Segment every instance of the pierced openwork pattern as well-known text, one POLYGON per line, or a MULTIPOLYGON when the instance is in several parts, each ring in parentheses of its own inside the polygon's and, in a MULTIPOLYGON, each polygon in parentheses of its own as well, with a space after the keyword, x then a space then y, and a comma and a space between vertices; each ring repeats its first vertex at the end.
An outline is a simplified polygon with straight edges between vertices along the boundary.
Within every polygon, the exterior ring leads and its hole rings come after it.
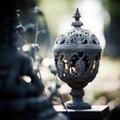
POLYGON ((56 51, 54 58, 55 56, 55 62, 57 69, 59 78, 65 82, 69 83, 74 86, 75 88, 75 84, 71 84, 72 83, 76 81, 80 83, 84 81, 89 82, 87 81, 92 81, 95 77, 98 71, 99 64, 100 54, 101 53, 97 52, 93 55, 92 54, 88 55, 90 54, 85 54, 82 52, 74 53, 76 52, 67 53, 69 52, 61 52, 57 53, 56 51))
POLYGON ((63 34, 59 36, 57 37, 59 38, 57 38, 55 43, 59 45, 60 44, 79 44, 77 45, 84 44, 88 44, 99 45, 100 44, 96 36, 88 30, 85 30, 81 28, 76 28, 78 29, 74 29, 70 31, 65 34, 63 34))

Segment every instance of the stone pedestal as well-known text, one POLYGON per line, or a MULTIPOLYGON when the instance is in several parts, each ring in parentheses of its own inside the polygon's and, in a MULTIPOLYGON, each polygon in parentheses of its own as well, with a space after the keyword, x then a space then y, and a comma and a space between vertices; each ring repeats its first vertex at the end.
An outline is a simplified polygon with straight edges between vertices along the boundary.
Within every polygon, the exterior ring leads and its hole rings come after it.
POLYGON ((68 115, 69 119, 72 120, 104 120, 107 116, 109 112, 109 106, 105 105, 94 105, 90 106, 93 108, 90 109, 76 110, 67 109, 67 112, 62 105, 55 105, 54 107, 57 112, 60 112, 65 114, 68 115))

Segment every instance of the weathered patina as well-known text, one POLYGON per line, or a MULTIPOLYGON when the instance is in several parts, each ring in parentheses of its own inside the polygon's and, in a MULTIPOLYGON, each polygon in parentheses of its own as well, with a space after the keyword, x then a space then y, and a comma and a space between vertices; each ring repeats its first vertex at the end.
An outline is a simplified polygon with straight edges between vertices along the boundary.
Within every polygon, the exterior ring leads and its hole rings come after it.
POLYGON ((101 47, 97 37, 90 31, 82 28, 83 23, 80 21, 79 20, 81 16, 79 12, 78 7, 73 17, 76 19, 74 20, 76 21, 72 22, 73 29, 57 37, 53 48, 55 63, 57 70, 59 79, 67 83, 72 89, 71 93, 70 94, 72 95, 72 99, 71 101, 66 103, 67 108, 72 109, 86 109, 91 108, 91 105, 83 101, 83 97, 84 93, 83 89, 89 82, 93 81, 96 76, 97 72, 98 72, 100 56, 101 54, 101 47))

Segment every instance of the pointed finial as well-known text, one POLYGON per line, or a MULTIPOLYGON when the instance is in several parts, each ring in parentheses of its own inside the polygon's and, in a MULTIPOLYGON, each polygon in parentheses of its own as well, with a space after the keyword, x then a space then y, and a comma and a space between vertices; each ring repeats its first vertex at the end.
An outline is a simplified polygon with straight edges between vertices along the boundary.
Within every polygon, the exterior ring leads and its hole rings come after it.
POLYGON ((79 9, 77 7, 75 14, 74 12, 74 16, 73 16, 77 22, 78 20, 79 22, 79 19, 81 16, 79 12, 79 9))
POLYGON ((75 13, 74 14, 73 18, 75 18, 75 22, 72 22, 72 26, 76 27, 80 27, 84 24, 80 21, 79 20, 81 16, 78 8, 77 8, 75 13))

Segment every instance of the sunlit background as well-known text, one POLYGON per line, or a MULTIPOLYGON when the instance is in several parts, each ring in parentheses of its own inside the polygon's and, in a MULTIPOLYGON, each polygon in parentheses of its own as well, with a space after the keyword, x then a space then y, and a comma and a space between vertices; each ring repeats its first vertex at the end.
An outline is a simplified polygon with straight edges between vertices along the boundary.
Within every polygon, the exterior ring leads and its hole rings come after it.
MULTIPOLYGON (((37 44, 40 46, 39 50, 41 59, 40 60, 40 73, 46 87, 52 86, 53 85, 54 87, 55 78, 54 74, 52 74, 50 70, 54 73, 55 69, 52 49, 55 41, 58 35, 68 32, 72 27, 70 23, 74 21, 73 16, 73 15, 77 7, 79 9, 81 16, 81 18, 80 18, 83 23, 83 28, 89 30, 95 34, 99 40, 102 48, 102 52, 100 64, 99 71, 95 79, 85 87, 85 94, 84 99, 90 103, 93 104, 97 104, 101 105, 103 104, 107 104, 111 107, 109 108, 112 109, 120 103, 120 46, 120 39, 119 35, 120 31, 120 22, 118 22, 120 19, 120 15, 118 11, 120 11, 120 8, 118 7, 120 4, 119 0, 65 0, 37 0, 37 7, 43 12, 44 16, 44 20, 43 24, 47 24, 44 26, 47 26, 47 31, 50 34, 45 34, 44 38, 37 44), (117 30, 118 32, 114 31, 117 30)), ((62 95, 64 101, 66 101, 70 99, 70 94, 69 96, 70 89, 66 84, 59 80, 61 84, 60 92, 62 95)), ((41 33, 38 37, 38 39, 42 37, 42 31, 41 33)), ((60 104, 57 100, 54 104, 60 104)), ((47 32, 45 32, 43 28, 43 33, 47 32)), ((40 22, 42 21, 37 21, 40 22)))

